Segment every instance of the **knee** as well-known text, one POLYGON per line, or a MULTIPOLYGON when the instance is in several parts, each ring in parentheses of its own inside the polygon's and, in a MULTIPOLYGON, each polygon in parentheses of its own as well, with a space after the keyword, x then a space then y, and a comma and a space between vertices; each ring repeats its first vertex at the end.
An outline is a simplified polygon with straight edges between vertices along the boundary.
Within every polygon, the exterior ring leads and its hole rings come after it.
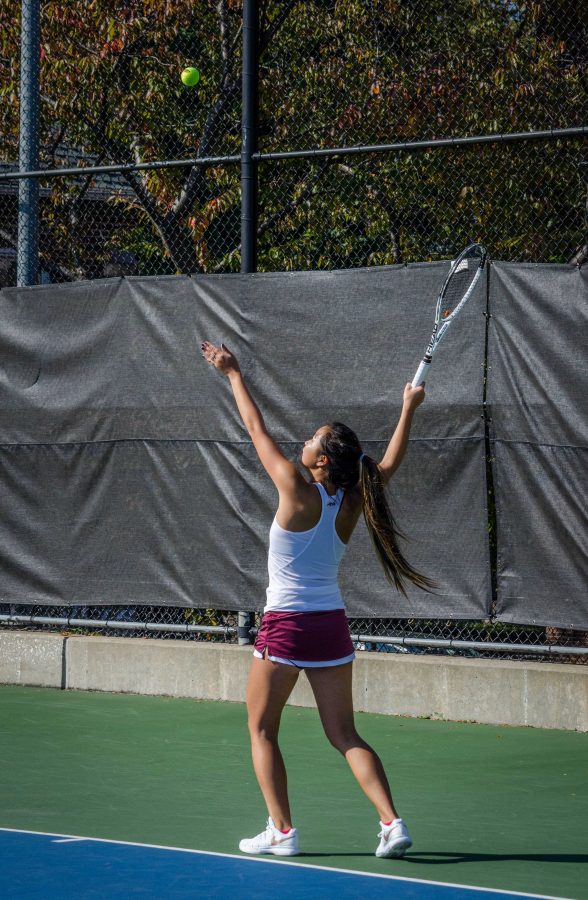
POLYGON ((351 748, 365 745, 355 729, 330 729, 325 731, 326 736, 332 746, 336 749, 343 755, 351 748))
POLYGON ((278 725, 274 723, 261 721, 257 719, 250 719, 248 721, 248 728, 251 740, 254 741, 268 741, 273 743, 277 742, 278 730, 278 725))

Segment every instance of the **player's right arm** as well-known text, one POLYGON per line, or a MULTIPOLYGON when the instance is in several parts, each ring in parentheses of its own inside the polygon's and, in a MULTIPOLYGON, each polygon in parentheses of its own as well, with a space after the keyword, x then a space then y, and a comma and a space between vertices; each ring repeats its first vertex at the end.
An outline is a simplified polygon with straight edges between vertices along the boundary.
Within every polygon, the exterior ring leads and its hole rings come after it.
POLYGON ((424 384, 414 389, 409 382, 405 387, 403 397, 403 406, 398 423, 382 459, 378 465, 383 483, 386 484, 400 465, 404 457, 408 443, 414 413, 419 405, 424 401, 424 384))

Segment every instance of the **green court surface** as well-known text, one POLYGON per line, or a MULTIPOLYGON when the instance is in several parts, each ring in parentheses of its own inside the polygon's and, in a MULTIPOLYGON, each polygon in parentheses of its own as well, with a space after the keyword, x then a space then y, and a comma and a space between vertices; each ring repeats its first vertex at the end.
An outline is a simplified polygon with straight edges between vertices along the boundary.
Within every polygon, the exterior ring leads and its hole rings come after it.
MULTIPOLYGON (((281 745, 288 769, 294 823, 301 831, 301 863, 568 898, 588 898, 588 736, 579 733, 479 725, 357 714, 358 731, 381 755, 391 782, 396 804, 412 832, 414 844, 403 860, 378 860, 374 855, 379 827, 377 817, 339 754, 326 742, 315 710, 286 707, 282 722, 281 745)), ((0 726, 3 762, 0 777, 0 827, 95 837, 238 854, 238 840, 263 830, 266 812, 251 768, 245 708, 242 704, 6 686, 0 689, 0 726)))

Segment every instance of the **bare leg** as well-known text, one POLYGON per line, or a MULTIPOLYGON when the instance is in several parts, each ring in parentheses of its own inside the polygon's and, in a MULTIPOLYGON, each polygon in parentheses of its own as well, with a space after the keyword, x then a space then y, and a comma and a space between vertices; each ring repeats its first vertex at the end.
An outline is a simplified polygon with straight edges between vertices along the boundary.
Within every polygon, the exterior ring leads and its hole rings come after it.
POLYGON ((252 755, 254 770, 270 816, 278 829, 288 829, 292 824, 287 789, 287 774, 277 739, 282 710, 294 687, 300 671, 295 667, 253 657, 247 689, 248 725, 250 734, 252 755))
POLYGON ((352 663, 329 667, 309 668, 305 670, 315 697, 321 719, 327 738, 345 757, 359 784, 375 807, 382 822, 388 822, 399 817, 394 806, 388 781, 380 759, 373 749, 360 737, 355 728, 352 700, 352 663))

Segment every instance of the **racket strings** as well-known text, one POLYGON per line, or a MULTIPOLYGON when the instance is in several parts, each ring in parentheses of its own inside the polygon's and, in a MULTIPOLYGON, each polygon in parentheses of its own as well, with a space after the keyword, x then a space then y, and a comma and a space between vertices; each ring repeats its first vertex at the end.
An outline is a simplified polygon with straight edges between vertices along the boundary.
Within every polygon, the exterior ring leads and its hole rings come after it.
POLYGON ((440 307, 440 317, 441 321, 452 314, 468 291, 476 277, 479 270, 479 261, 476 259, 464 259, 459 265, 456 270, 449 279, 442 297, 440 307))

